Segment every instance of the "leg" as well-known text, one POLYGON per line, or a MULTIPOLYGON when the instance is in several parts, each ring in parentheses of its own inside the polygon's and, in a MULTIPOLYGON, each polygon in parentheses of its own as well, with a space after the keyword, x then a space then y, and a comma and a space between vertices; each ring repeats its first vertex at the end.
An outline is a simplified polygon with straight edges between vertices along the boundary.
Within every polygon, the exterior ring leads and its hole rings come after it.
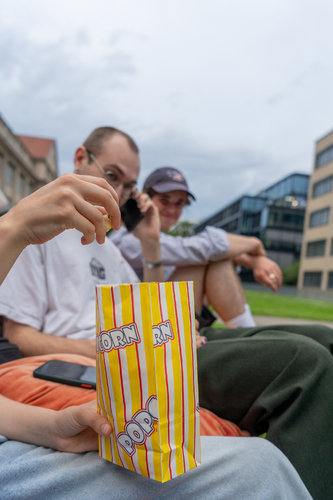
POLYGON ((249 328, 225 329, 217 329, 205 328, 201 330, 201 333, 211 340, 224 339, 230 339, 250 337, 254 336, 259 333, 271 330, 303 335, 314 340, 323 346, 333 355, 333 329, 324 325, 316 324, 309 324, 307 325, 274 325, 249 328))
POLYGON ((176 269, 170 278, 170 281, 193 281, 194 285, 195 308, 197 314, 200 314, 202 308, 204 293, 204 286, 206 270, 206 266, 202 265, 195 265, 193 266, 189 266, 177 267, 176 269))
POLYGON ((246 298, 238 275, 231 260, 226 260, 210 263, 207 270, 205 282, 205 292, 207 295, 209 302, 220 317, 226 322, 243 314, 244 312, 244 304, 246 304, 246 298))
POLYGON ((258 333, 252 337, 218 340, 211 341, 215 334, 205 331, 210 341, 198 351, 199 384, 200 404, 222 417, 232 421, 253 435, 258 435, 267 431, 267 439, 277 445, 294 465, 310 492, 316 500, 323 500, 331 497, 333 492, 333 456, 332 452, 333 430, 333 397, 332 393, 333 365, 331 355, 321 346, 312 340, 301 336, 272 330, 258 333))
POLYGON ((248 309, 242 285, 231 260, 224 260, 204 266, 188 266, 178 267, 169 279, 172 281, 194 281, 194 289, 196 310, 197 314, 201 313, 204 295, 208 296, 208 302, 227 325, 230 323, 230 327, 243 326, 254 326, 255 324, 252 315, 248 309))
POLYGON ((255 438, 221 438, 207 437, 202 439, 202 465, 166 483, 159 483, 99 458, 96 452, 81 454, 62 453, 13 441, 0 445, 0 479, 2 497, 14 500, 44 498, 51 500, 62 500, 67 497, 73 500, 90 500, 94 498, 101 500, 123 499, 150 500, 186 499, 197 500, 225 500, 245 498, 249 500, 312 500, 294 468, 278 449, 263 439, 255 438))

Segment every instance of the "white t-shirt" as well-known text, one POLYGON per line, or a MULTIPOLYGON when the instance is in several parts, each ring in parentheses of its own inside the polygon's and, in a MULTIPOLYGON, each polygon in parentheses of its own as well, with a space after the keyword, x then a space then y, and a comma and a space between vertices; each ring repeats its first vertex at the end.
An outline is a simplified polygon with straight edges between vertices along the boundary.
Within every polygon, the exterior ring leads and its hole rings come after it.
POLYGON ((67 230, 43 245, 30 245, 23 251, 0 288, 0 314, 12 320, 35 328, 47 334, 75 339, 95 339, 95 284, 113 284, 139 282, 138 277, 122 256, 120 252, 107 237, 104 245, 100 245, 95 241, 89 245, 83 246, 80 242, 82 234, 74 230, 67 230))
MULTIPOLYGON (((182 266, 206 264, 219 260, 225 256, 229 249, 229 245, 227 233, 222 229, 211 226, 207 226, 204 231, 196 235, 188 237, 172 236, 162 232, 160 236, 161 253, 164 271, 164 276, 165 280, 169 280, 176 267, 182 266)), ((132 267, 141 280, 143 276, 142 253, 140 240, 127 231, 126 228, 122 227, 117 231, 112 231, 110 237, 113 242, 119 249, 123 256, 132 267)))

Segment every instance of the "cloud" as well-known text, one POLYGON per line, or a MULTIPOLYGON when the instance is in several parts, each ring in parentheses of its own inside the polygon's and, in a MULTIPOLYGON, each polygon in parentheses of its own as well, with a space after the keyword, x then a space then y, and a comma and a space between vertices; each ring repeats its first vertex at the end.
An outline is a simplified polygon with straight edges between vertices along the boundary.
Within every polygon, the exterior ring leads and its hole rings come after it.
POLYGON ((185 210, 185 218, 201 220, 219 210, 224 206, 244 194, 255 194, 261 189, 278 180, 290 172, 290 168, 278 168, 277 161, 265 153, 247 149, 241 147, 232 149, 228 148, 213 150, 206 148, 198 141, 177 131, 166 130, 165 132, 142 143, 140 147, 142 168, 139 185, 141 187, 145 178, 156 168, 163 166, 172 166, 182 171, 188 182, 191 190, 198 200, 185 210))
POLYGON ((15 131, 49 137, 61 138, 60 149, 60 158, 68 159, 68 146, 78 145, 91 129, 105 121, 106 114, 110 123, 115 121, 119 111, 117 104, 119 95, 124 92, 137 73, 137 68, 133 57, 130 53, 103 42, 89 45, 89 37, 85 30, 80 30, 71 37, 61 37, 55 42, 41 43, 34 41, 23 33, 12 30, 3 30, 0 34, 0 89, 1 111, 15 126, 15 131))

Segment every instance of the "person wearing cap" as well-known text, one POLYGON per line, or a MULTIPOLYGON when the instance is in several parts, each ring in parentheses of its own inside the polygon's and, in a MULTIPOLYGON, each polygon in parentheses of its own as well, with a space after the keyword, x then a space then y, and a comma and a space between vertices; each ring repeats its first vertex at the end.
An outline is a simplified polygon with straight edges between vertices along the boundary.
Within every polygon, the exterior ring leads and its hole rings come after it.
MULTIPOLYGON (((305 327, 285 332, 270 327, 263 330, 253 328, 225 329, 203 329, 208 340, 198 351, 198 373, 200 404, 220 417, 236 423, 255 437, 267 431, 267 440, 278 446, 290 460, 315 499, 323 500, 332 496, 333 487, 331 443, 333 436, 331 417, 333 410, 332 386, 333 362, 331 354, 316 342, 296 333, 306 333, 305 327)), ((12 343, 18 344, 24 356, 43 354, 73 353, 95 358, 95 283, 116 283, 138 281, 137 276, 110 240, 101 245, 94 242, 82 248, 80 234, 72 234, 70 230, 65 232, 69 239, 61 239, 61 235, 46 243, 25 248, 0 288, 0 313, 8 318, 4 334, 12 343)), ((127 135, 118 131, 97 129, 75 153, 75 163, 77 172, 107 179, 123 204, 133 190, 139 170, 138 154, 127 135)), ((152 207, 136 229, 145 247, 142 256, 150 266, 144 269, 144 280, 155 280, 154 272, 161 272, 159 248, 159 219, 155 204, 145 195, 136 196, 142 209, 152 207)), ((322 327, 323 335, 332 329, 322 327)), ((311 326, 310 331, 320 331, 311 326)))
MULTIPOLYGON (((196 311, 202 326, 208 326, 211 316, 203 302, 205 297, 229 328, 256 326, 246 299, 240 280, 235 270, 235 264, 253 269, 255 279, 275 291, 282 285, 282 273, 278 265, 266 257, 266 252, 260 240, 256 238, 230 234, 219 228, 207 226, 202 233, 188 237, 176 237, 166 234, 178 221, 185 206, 196 198, 190 191, 186 180, 180 171, 172 167, 162 167, 153 171, 144 182, 143 191, 148 194, 159 210, 161 225, 160 243, 164 276, 167 281, 194 280, 196 311)), ((111 233, 110 237, 142 281, 144 269, 147 265, 142 257, 140 241, 123 227, 117 232, 111 233)))

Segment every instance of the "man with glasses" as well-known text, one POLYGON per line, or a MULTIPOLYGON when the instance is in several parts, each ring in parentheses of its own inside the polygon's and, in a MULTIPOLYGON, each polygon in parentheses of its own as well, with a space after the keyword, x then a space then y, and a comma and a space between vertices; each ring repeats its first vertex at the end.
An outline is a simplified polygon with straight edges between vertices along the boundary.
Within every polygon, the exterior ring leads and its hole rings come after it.
MULTIPOLYGON (((95 357, 95 303, 94 288, 96 284, 136 282, 138 278, 132 269, 109 239, 101 246, 96 241, 87 246, 81 245, 80 234, 74 230, 69 230, 43 245, 29 246, 21 255, 1 288, 0 295, 0 314, 6 317, 5 328, 5 336, 18 346, 24 356, 65 352, 95 357)), ((117 194, 120 205, 124 204, 134 190, 140 167, 139 152, 135 142, 126 134, 112 127, 102 127, 93 131, 84 143, 76 151, 74 157, 75 173, 105 178, 117 194)), ((160 225, 157 209, 146 194, 135 194, 141 211, 145 214, 145 218, 134 233, 141 242, 145 261, 149 263, 155 263, 161 260, 159 241, 160 225)), ((149 281, 163 281, 162 267, 147 266, 145 270, 144 280, 149 281)))

